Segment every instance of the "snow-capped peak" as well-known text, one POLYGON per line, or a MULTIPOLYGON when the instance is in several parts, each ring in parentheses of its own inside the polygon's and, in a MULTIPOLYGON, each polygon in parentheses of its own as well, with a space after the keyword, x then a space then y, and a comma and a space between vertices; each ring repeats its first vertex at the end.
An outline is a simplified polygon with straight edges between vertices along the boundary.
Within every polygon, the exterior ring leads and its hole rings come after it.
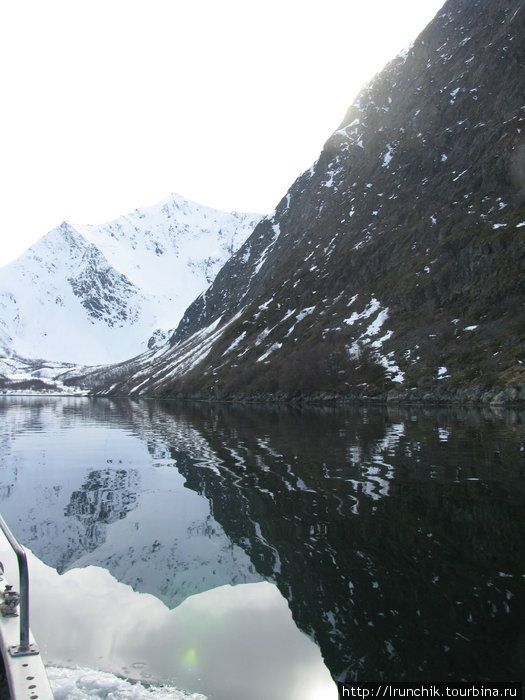
POLYGON ((224 262, 240 247, 260 219, 261 215, 221 212, 191 202, 178 195, 173 194, 156 205, 140 209, 102 225, 80 225, 64 222, 45 235, 16 260, 0 270, 0 335, 5 355, 15 354, 28 358, 40 358, 85 364, 95 364, 120 361, 145 350, 149 339, 157 329, 166 331, 176 326, 186 308, 211 282, 224 262))

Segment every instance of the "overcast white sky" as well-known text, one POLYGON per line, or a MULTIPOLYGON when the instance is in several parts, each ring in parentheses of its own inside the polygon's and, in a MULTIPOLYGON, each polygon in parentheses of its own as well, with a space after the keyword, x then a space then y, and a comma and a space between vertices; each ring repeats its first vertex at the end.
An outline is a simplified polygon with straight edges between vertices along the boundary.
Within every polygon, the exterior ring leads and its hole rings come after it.
POLYGON ((143 206, 151 205, 175 192, 202 204, 221 209, 270 213, 298 175, 314 162, 330 133, 337 127, 360 87, 421 32, 445 0, 67 0, 14 0, 3 5, 0 32, 0 237, 0 266, 8 262, 61 221, 98 224, 143 206))

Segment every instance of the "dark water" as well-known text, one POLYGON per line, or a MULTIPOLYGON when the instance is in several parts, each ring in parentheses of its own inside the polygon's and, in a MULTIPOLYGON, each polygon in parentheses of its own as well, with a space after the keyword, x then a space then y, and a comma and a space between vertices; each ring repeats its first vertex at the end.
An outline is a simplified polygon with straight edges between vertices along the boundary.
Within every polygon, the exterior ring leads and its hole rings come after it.
MULTIPOLYGON (((103 568, 138 593, 153 594, 172 615, 222 590, 241 597, 249 592, 252 616, 259 596, 270 599, 267 581, 285 601, 280 619, 291 613, 295 627, 286 648, 297 648, 297 675, 308 673, 299 660, 313 654, 307 666, 324 663, 334 680, 521 680, 525 675, 525 414, 510 410, 391 408, 297 410, 288 408, 75 399, 7 398, 0 400, 2 460, 0 475, 1 510, 15 534, 43 562, 70 577, 88 564, 103 568), (315 652, 300 646, 313 640, 315 652)), ((167 658, 162 669, 150 661, 149 677, 217 697, 258 698, 271 690, 274 697, 308 698, 304 687, 294 695, 272 655, 271 629, 267 648, 258 645, 260 621, 241 631, 226 626, 220 636, 222 648, 236 635, 257 650, 256 662, 268 684, 258 690, 236 670, 241 687, 224 689, 204 663, 193 681, 167 658)), ((231 604, 217 597, 214 609, 231 604)), ((126 674, 129 660, 122 660, 119 670, 126 674)), ((209 606, 193 614, 209 617, 209 606)))

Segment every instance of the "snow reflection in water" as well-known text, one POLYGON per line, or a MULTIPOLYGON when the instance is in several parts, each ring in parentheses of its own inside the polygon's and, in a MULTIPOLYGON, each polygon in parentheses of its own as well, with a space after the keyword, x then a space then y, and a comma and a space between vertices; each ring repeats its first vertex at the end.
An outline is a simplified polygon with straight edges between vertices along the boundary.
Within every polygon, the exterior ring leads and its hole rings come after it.
MULTIPOLYGON (((256 700, 273 695, 289 698, 334 698, 338 693, 316 645, 295 626, 287 602, 273 583, 265 582, 243 550, 231 540, 211 514, 209 500, 189 488, 178 466, 189 463, 186 451, 181 453, 145 421, 135 423, 108 402, 34 397, 3 399, 0 438, 3 454, 0 476, 2 513, 22 543, 37 554, 30 553, 32 626, 50 671, 58 698, 107 697, 142 697, 150 691, 123 684, 120 678, 103 676, 102 671, 154 683, 165 683, 214 698, 256 700), (82 673, 64 667, 87 667, 82 673)), ((195 452, 207 452, 197 432, 184 430, 183 443, 195 444, 195 452)), ((186 696, 172 686, 163 692, 176 699, 186 696)), ((0 542, 0 559, 10 561, 0 542)))
MULTIPOLYGON (((292 700, 332 700, 338 696, 335 686, 322 660, 318 647, 295 626, 286 601, 275 586, 267 582, 219 587, 188 598, 172 611, 153 595, 134 592, 132 588, 115 580, 107 570, 93 566, 71 570, 61 575, 28 552, 31 581, 31 624, 46 663, 51 666, 50 675, 57 697, 88 697, 89 693, 112 692, 118 697, 129 697, 130 687, 102 674, 87 669, 97 669, 144 682, 174 686, 165 690, 166 696, 176 699, 186 697, 174 687, 215 699, 283 697, 292 700), (88 667, 83 671, 64 672, 62 668, 88 667)), ((10 569, 16 565, 10 554, 2 548, 0 557, 10 569)), ((142 698, 148 693, 136 689, 132 697, 142 698)))
MULTIPOLYGON (((318 645, 333 678, 417 680, 508 677, 524 668, 521 629, 525 553, 523 429, 525 416, 515 411, 389 407, 310 408, 254 407, 144 401, 34 398, 0 400, 1 509, 16 536, 44 562, 63 573, 81 566, 101 566, 135 591, 150 594, 180 615, 191 601, 218 594, 210 589, 227 586, 240 605, 243 590, 265 591, 261 579, 276 585, 287 602, 296 626, 318 645)), ((246 670, 245 655, 251 646, 267 683, 262 688, 239 673, 246 685, 238 697, 293 697, 275 684, 273 648, 260 647, 257 616, 249 611, 251 639, 226 657, 246 670)), ((169 662, 200 662, 193 645, 169 662)), ((116 665, 139 675, 140 654, 116 665)), ((222 633, 227 646, 236 632, 233 622, 224 623, 222 633)), ((204 616, 210 635, 217 612, 212 607, 204 616)), ((111 649, 119 647, 121 632, 117 624, 111 649)), ((304 668, 290 664, 290 677, 304 668)), ((146 616, 141 633, 151 628, 146 616)), ((211 680, 202 672, 201 683, 211 680)), ((309 691, 316 683, 308 677, 309 691)))

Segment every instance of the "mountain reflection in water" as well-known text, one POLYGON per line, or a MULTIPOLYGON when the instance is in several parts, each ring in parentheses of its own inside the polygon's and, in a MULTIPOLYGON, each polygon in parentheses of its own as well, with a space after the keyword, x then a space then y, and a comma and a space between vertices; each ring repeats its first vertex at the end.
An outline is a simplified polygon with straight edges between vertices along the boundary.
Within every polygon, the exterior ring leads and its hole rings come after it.
MULTIPOLYGON (((32 625, 43 632, 37 639, 48 663, 63 667, 102 668, 124 677, 184 689, 214 700, 285 698, 289 700, 335 700, 337 692, 315 644, 295 626, 286 602, 275 586, 267 582, 234 586, 222 586, 191 597, 171 611, 154 596, 138 593, 118 582, 104 569, 92 567, 71 570, 61 576, 31 556, 29 562, 34 580, 32 591, 34 610, 32 625)), ((93 697, 107 697, 98 688, 93 697)), ((175 692, 176 699, 182 698, 184 694, 175 692)))
POLYGON ((524 590, 525 586, 525 452, 524 414, 510 410, 391 408, 306 409, 115 400, 5 398, 0 403, 4 426, 2 433, 1 510, 17 537, 43 561, 61 571, 91 564, 106 567, 116 578, 175 607, 189 596, 226 584, 272 581, 286 599, 297 627, 316 641, 333 678, 351 680, 521 680, 525 670, 524 590))

